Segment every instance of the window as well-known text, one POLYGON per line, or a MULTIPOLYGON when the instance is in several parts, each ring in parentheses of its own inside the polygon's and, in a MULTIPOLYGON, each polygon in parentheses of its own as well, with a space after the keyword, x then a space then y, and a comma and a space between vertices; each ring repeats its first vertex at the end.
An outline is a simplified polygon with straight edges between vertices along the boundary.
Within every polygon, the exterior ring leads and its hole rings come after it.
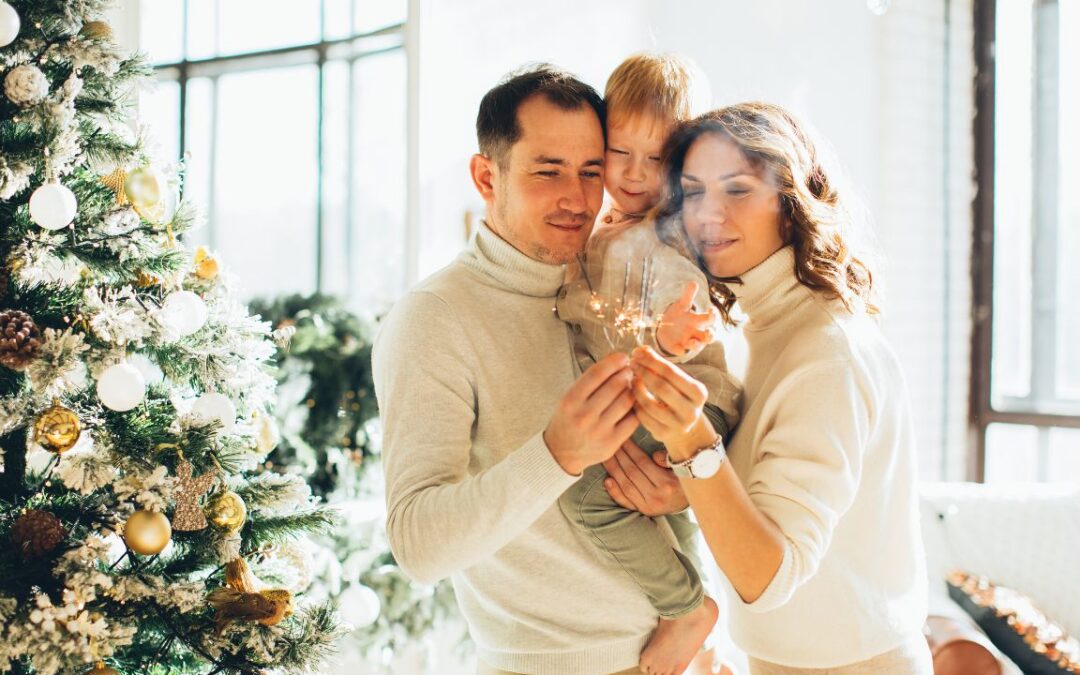
POLYGON ((157 70, 159 85, 140 97, 141 120, 149 125, 164 158, 188 156, 184 195, 204 211, 208 226, 194 233, 194 240, 212 247, 239 280, 246 297, 317 291, 344 295, 354 307, 383 306, 402 292, 406 284, 407 72, 404 44, 407 1, 401 0, 142 0, 139 6, 140 43, 157 70))
POLYGON ((1009 0, 1009 2, 976 2, 976 42, 978 70, 976 130, 977 194, 975 208, 975 317, 971 417, 974 442, 971 466, 972 478, 989 480, 1080 480, 1080 263, 1080 193, 1071 187, 1080 183, 1080 132, 1073 121, 1080 118, 1080 2, 1052 0, 1009 0))

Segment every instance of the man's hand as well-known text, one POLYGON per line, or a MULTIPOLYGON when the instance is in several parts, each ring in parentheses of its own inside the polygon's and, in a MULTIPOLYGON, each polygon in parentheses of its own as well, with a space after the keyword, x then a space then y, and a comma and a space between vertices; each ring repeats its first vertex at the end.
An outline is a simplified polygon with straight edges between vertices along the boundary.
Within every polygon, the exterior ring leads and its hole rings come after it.
POLYGON ((651 458, 632 441, 627 441, 612 458, 603 463, 610 477, 605 480, 604 485, 614 501, 624 508, 638 511, 647 516, 653 517, 681 512, 688 507, 688 502, 678 479, 668 467, 665 451, 655 452, 651 458))
POLYGON ((615 353, 600 361, 587 370, 570 388, 557 405, 555 412, 543 436, 544 440, 555 459, 566 472, 573 475, 580 474, 585 468, 609 459, 634 432, 640 423, 633 411, 634 397, 631 391, 633 376, 626 353, 615 353))
POLYGON ((695 313, 692 306, 699 287, 695 282, 690 282, 684 288, 682 295, 664 310, 656 331, 657 344, 669 355, 678 357, 700 346, 711 342, 714 338, 711 329, 717 318, 713 311, 702 313, 695 313))

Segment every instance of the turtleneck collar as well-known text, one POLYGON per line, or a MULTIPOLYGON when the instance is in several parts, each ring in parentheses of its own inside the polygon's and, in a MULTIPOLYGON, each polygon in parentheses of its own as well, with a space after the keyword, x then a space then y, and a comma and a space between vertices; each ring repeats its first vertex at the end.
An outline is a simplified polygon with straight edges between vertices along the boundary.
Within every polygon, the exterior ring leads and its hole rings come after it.
POLYGON ((554 297, 564 282, 565 266, 545 263, 532 259, 501 238, 483 220, 480 224, 474 231, 469 247, 464 256, 465 263, 479 272, 493 279, 501 285, 521 294, 534 297, 554 297))
POLYGON ((793 247, 785 246, 758 265, 740 276, 741 284, 733 283, 729 287, 735 294, 739 307, 748 317, 747 328, 763 328, 781 317, 799 301, 810 296, 810 290, 800 283, 795 272, 795 259, 793 247))

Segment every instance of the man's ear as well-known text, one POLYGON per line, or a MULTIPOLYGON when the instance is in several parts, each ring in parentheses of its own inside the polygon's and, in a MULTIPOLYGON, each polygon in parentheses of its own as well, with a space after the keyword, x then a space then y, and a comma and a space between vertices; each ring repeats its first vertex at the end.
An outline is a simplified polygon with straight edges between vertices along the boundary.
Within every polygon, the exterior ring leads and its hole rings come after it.
POLYGON ((484 155, 478 153, 473 155, 470 161, 470 173, 475 186, 478 191, 485 202, 491 203, 494 198, 495 190, 494 182, 496 168, 492 159, 484 155))

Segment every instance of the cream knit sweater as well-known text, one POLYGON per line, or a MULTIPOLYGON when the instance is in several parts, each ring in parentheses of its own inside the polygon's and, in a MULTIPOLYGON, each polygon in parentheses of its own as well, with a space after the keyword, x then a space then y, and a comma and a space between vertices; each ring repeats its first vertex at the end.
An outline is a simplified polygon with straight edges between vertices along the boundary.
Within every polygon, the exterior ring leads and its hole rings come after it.
POLYGON ((568 327, 552 312, 565 268, 533 261, 499 238, 486 225, 479 227, 469 246, 456 261, 415 288, 397 303, 383 325, 373 353, 374 378, 384 429, 383 463, 385 469, 389 543, 400 566, 415 579, 430 582, 450 576, 481 658, 491 666, 516 672, 584 675, 609 673, 633 667, 657 622, 656 612, 633 581, 564 519, 555 501, 577 478, 563 472, 541 438, 556 404, 576 378, 568 327))
POLYGON ((791 667, 826 668, 857 662, 893 649, 920 632, 926 615, 927 585, 916 494, 916 452, 906 386, 896 358, 873 318, 847 312, 838 301, 830 301, 799 283, 795 275, 793 250, 786 246, 731 286, 747 319, 744 329, 748 350, 743 419, 728 449, 733 467, 757 507, 780 527, 787 544, 780 570, 762 596, 749 606, 732 594, 731 632, 737 644, 755 658, 791 667))

